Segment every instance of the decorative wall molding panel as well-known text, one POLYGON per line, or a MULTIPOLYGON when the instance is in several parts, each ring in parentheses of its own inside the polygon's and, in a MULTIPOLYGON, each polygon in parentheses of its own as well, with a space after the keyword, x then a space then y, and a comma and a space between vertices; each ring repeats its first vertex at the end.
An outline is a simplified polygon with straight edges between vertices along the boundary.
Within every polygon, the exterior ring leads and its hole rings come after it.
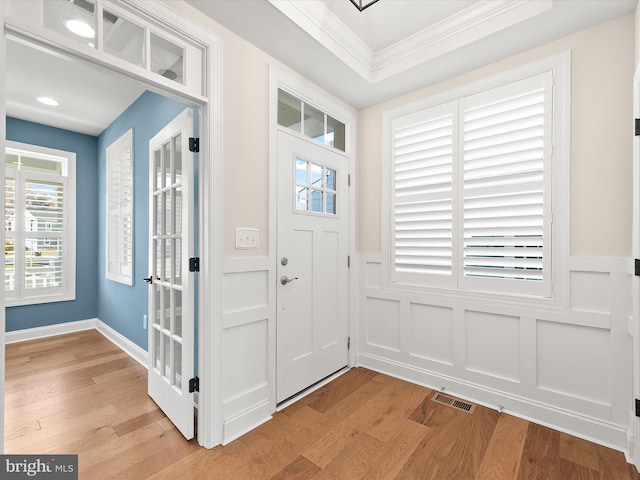
POLYGON ((236 438, 270 419, 273 411, 271 388, 275 380, 271 378, 269 366, 270 322, 274 321, 270 306, 275 300, 270 300, 268 258, 258 258, 225 259, 222 290, 223 334, 222 396, 223 408, 223 444, 227 444, 236 438))

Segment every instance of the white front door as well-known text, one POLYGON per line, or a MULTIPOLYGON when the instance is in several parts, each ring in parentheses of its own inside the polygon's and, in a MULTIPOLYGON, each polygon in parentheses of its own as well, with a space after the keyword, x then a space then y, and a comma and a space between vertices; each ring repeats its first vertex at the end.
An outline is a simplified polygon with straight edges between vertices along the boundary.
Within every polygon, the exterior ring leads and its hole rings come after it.
POLYGON ((149 255, 150 277, 145 279, 149 284, 149 348, 148 393, 187 439, 194 438, 194 410, 193 393, 189 393, 189 381, 194 375, 194 296, 193 273, 189 273, 189 259, 193 256, 194 242, 193 212, 194 206, 194 178, 193 168, 194 156, 188 149, 188 138, 193 135, 193 114, 191 109, 186 109, 149 141, 150 160, 150 175, 149 200, 150 210, 149 255))
POLYGON ((281 131, 278 135, 277 281, 277 403, 281 402, 346 366, 348 362, 348 174, 349 167, 348 157, 324 146, 281 131))

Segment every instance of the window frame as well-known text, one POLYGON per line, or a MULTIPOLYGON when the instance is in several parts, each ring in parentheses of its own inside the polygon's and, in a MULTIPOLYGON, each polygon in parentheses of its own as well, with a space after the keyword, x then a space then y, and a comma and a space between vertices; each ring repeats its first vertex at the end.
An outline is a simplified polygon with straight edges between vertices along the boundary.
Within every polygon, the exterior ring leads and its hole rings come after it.
MULTIPOLYGON (((381 211, 382 267, 386 288, 407 290, 428 291, 436 294, 483 301, 528 302, 533 305, 558 306, 566 307, 568 289, 570 180, 570 169, 571 51, 566 51, 529 64, 431 96, 385 111, 382 115, 382 166, 381 211), (553 72, 553 110, 552 114, 553 158, 551 172, 545 175, 545 186, 552 201, 549 220, 553 222, 548 252, 545 256, 546 268, 551 267, 548 276, 548 289, 535 293, 498 286, 494 289, 487 287, 486 282, 469 281, 463 275, 463 247, 457 243, 462 241, 463 226, 460 212, 463 192, 460 185, 455 186, 452 194, 453 208, 452 276, 439 276, 439 282, 421 281, 417 278, 399 278, 394 274, 393 251, 393 201, 394 187, 393 183, 394 161, 393 144, 394 124, 411 115, 452 102, 462 102, 462 99, 541 74, 553 72)), ((453 161, 453 170, 463 168, 462 158, 453 161)), ((462 173, 454 172, 454 181, 461 182, 462 173)), ((454 149, 462 149, 459 137, 454 142, 454 149)))
MULTIPOLYGON (((9 296, 5 290, 5 306, 11 306, 30 305, 64 301, 75 300, 76 280, 76 153, 35 145, 7 140, 5 144, 5 154, 11 150, 24 154, 43 157, 55 157, 63 160, 62 172, 60 176, 26 170, 20 170, 7 167, 5 162, 5 177, 11 177, 13 172, 21 172, 16 177, 16 195, 24 195, 24 191, 18 187, 17 177, 25 177, 26 182, 29 178, 41 180, 61 179, 64 186, 64 211, 62 238, 63 243, 62 262, 63 280, 61 286, 49 289, 45 288, 40 288, 28 291, 23 288, 15 288, 16 296, 9 296)), ((21 260, 15 259, 16 266, 20 265, 22 270, 15 269, 16 285, 24 281, 24 254, 21 260)), ((19 242, 17 240, 29 232, 20 232, 16 230, 16 246, 19 242)))

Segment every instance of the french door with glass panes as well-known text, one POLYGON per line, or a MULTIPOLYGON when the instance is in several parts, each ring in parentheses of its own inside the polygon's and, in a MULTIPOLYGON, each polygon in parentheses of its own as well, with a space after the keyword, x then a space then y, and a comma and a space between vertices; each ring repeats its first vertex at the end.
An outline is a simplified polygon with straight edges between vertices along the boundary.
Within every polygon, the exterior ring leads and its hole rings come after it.
POLYGON ((186 109, 150 140, 150 186, 149 203, 150 207, 149 256, 150 276, 144 279, 149 283, 149 354, 148 393, 186 438, 191 439, 194 435, 193 393, 189 393, 189 382, 194 372, 194 288, 192 275, 189 271, 189 259, 193 254, 193 193, 193 156, 188 147, 188 138, 193 135, 193 115, 191 109, 186 109))

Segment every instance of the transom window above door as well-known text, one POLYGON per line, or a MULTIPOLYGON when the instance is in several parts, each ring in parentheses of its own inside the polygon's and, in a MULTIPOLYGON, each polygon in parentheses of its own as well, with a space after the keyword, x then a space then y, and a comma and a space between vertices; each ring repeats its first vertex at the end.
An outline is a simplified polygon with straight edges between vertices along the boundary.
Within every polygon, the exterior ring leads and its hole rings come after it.
POLYGON ((36 0, 28 2, 22 1, 3 2, 4 13, 8 19, 17 18, 26 28, 43 31, 45 42, 63 45, 65 49, 75 50, 153 81, 200 96, 204 94, 203 71, 203 61, 206 56, 205 50, 199 42, 166 24, 158 22, 153 13, 146 14, 124 2, 108 0, 36 0))
POLYGON ((343 152, 346 152, 346 124, 334 118, 282 89, 278 89, 278 125, 285 127, 312 139, 319 143, 336 149, 343 152))

